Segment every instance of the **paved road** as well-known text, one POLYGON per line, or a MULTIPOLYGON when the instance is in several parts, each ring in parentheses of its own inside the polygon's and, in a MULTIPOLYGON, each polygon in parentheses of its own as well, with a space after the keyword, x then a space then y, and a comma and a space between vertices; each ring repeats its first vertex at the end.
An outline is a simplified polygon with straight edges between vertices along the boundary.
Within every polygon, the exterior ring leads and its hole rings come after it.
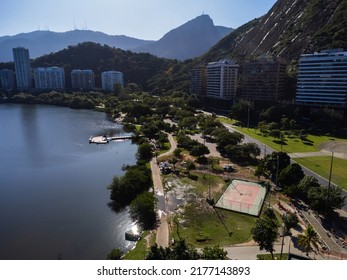
MULTIPOLYGON (((253 245, 249 246, 243 245, 237 246, 229 246, 223 248, 228 252, 227 257, 231 259, 246 260, 256 260, 258 254, 268 254, 270 253, 264 250, 260 250, 258 245, 253 245)), ((283 249, 283 253, 290 253, 305 257, 307 257, 305 253, 295 247, 291 239, 288 235, 284 240, 283 249)), ((275 254, 280 254, 282 246, 281 243, 282 240, 280 240, 274 245, 275 254)), ((312 251, 309 255, 309 258, 314 259, 325 259, 320 255, 316 254, 312 251)))

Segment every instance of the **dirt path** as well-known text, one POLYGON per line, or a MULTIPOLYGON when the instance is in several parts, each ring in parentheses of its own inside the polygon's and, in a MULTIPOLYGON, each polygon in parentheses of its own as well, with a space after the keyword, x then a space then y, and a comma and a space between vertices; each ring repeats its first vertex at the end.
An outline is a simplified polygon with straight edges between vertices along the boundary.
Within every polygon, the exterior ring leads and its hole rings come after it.
POLYGON ((173 151, 177 148, 177 144, 172 135, 173 134, 168 134, 168 139, 170 143, 170 147, 171 146, 169 150, 169 151, 166 152, 160 155, 158 158, 164 157, 169 155, 173 153, 173 151))

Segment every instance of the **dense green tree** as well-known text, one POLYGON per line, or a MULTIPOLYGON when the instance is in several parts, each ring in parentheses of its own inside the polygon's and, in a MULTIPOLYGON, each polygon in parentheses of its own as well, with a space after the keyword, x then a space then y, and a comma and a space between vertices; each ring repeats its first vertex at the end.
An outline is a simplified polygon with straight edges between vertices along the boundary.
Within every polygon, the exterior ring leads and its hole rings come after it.
POLYGON ((299 234, 298 237, 298 244, 305 250, 307 257, 309 253, 313 248, 318 249, 318 247, 319 237, 317 233, 311 225, 310 223, 307 228, 307 229, 304 230, 303 234, 299 234))
POLYGON ((145 191, 137 196, 131 203, 130 206, 130 212, 131 218, 139 223, 143 229, 147 230, 153 228, 156 222, 156 209, 155 211, 156 203, 156 199, 152 193, 145 191))
POLYGON ((200 157, 206 154, 209 154, 210 152, 208 148, 204 145, 200 143, 197 145, 195 145, 195 146, 191 148, 190 153, 191 155, 196 157, 200 157))
POLYGON ((118 248, 116 248, 112 250, 107 256, 107 260, 120 260, 122 257, 124 252, 120 249, 118 248))
POLYGON ((145 123, 141 128, 141 131, 145 137, 149 138, 150 139, 156 139, 158 134, 160 130, 156 124, 155 122, 147 122, 149 123, 145 123))
POLYGON ((194 116, 188 116, 190 117, 185 117, 180 120, 178 124, 178 127, 181 129, 187 129, 192 130, 196 129, 196 126, 198 121, 196 117, 194 116))
POLYGON ((278 231, 279 227, 279 224, 274 214, 266 213, 263 217, 258 219, 254 228, 251 229, 251 231, 254 241, 258 243, 261 250, 265 249, 267 251, 271 253, 272 258, 274 258, 273 251, 274 253, 274 244, 277 238, 278 231))
POLYGON ((293 228, 297 227, 299 222, 297 215, 294 213, 290 213, 282 215, 282 219, 284 224, 284 233, 282 234, 286 235, 290 234, 290 230, 293 228))
POLYGON ((234 132, 232 133, 226 130, 220 130, 216 136, 217 148, 220 152, 224 153, 225 151, 225 147, 229 145, 237 145, 241 143, 244 137, 244 135, 238 132, 234 132))
POLYGON ((327 215, 331 214, 334 210, 339 209, 343 207, 345 198, 343 194, 342 188, 333 186, 330 186, 330 188, 324 186, 320 186, 317 188, 311 188, 308 192, 307 196, 310 207, 314 210, 322 214, 327 215))
POLYGON ((218 245, 212 246, 207 246, 202 249, 202 253, 198 253, 196 249, 186 243, 187 242, 183 239, 178 240, 180 241, 176 241, 167 248, 160 247, 156 244, 152 245, 148 253, 145 258, 147 260, 195 260, 199 259, 210 260, 225 260, 227 255, 226 251, 218 245))
POLYGON ((159 132, 157 136, 157 143, 159 144, 160 148, 165 148, 164 144, 165 145, 168 141, 169 143, 168 136, 166 133, 160 132, 159 132))
POLYGON ((150 251, 146 256, 145 258, 148 260, 196 260, 200 258, 200 254, 198 253, 196 249, 189 245, 188 245, 184 239, 179 239, 181 240, 175 241, 167 248, 158 247, 157 244, 151 246, 150 251))
POLYGON ((296 186, 295 185, 290 188, 291 190, 291 195, 292 195, 301 199, 305 201, 308 201, 308 193, 310 189, 317 189, 321 186, 316 178, 311 176, 304 176, 296 186))
POLYGON ((182 154, 183 150, 182 148, 176 148, 173 153, 173 155, 177 158, 181 158, 182 157, 181 152, 182 154))
POLYGON ((272 129, 274 130, 270 130, 269 135, 270 136, 274 138, 275 139, 280 139, 281 137, 281 131, 278 129, 272 129))
POLYGON ((223 260, 227 259, 227 252, 222 248, 218 245, 214 245, 216 246, 207 246, 202 249, 201 259, 208 260, 223 260))
POLYGON ((299 183, 301 179, 303 179, 305 175, 304 174, 300 165, 296 163, 294 163, 289 165, 283 169, 282 170, 279 175, 278 181, 281 187, 286 188, 286 187, 295 186, 299 183))
POLYGON ((164 248, 160 246, 160 248, 156 243, 150 247, 150 249, 145 258, 147 260, 166 260, 170 251, 170 248, 164 248))
POLYGON ((127 205, 141 193, 148 190, 152 186, 152 182, 151 171, 144 165, 136 165, 128 168, 124 175, 120 177, 116 176, 114 177, 112 182, 108 188, 111 190, 110 198, 112 202, 110 206, 115 209, 127 205))
POLYGON ((152 145, 148 143, 143 143, 138 146, 137 159, 140 160, 150 161, 152 159, 153 155, 152 149, 152 145))
POLYGON ((248 114, 253 115, 253 109, 249 101, 243 100, 242 100, 236 104, 231 108, 230 117, 232 118, 243 122, 246 123, 248 118, 248 114))
POLYGON ((227 145, 224 150, 225 150, 225 155, 230 159, 234 161, 236 161, 240 163, 253 163, 256 158, 256 157, 260 155, 260 150, 258 146, 254 143, 244 143, 246 144, 238 145, 227 145))
POLYGON ((266 155, 262 160, 261 159, 255 173, 258 176, 262 175, 268 177, 272 179, 272 181, 275 181, 277 176, 277 170, 278 172, 278 176, 282 170, 290 164, 290 158, 287 153, 283 152, 274 152, 271 154, 266 155))

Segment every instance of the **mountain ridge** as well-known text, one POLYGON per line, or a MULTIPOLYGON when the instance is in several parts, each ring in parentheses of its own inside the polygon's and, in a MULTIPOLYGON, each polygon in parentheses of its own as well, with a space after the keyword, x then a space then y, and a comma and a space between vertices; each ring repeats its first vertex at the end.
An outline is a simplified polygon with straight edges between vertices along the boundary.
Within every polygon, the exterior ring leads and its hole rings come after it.
POLYGON ((203 54, 227 34, 233 31, 233 29, 227 27, 215 26, 209 15, 203 14, 166 33, 162 38, 157 41, 134 49, 135 52, 147 52, 156 56, 165 58, 183 60, 197 57, 203 54))
POLYGON ((335 48, 342 48, 347 50, 347 9, 347 0, 295 0, 291 1, 287 0, 278 0, 269 11, 267 14, 244 25, 225 37, 214 46, 205 55, 201 57, 201 60, 211 61, 220 59, 226 56, 241 59, 250 59, 262 55, 267 55, 275 57, 281 57, 290 61, 297 60, 302 53, 310 53, 324 49, 335 48))
POLYGON ((0 37, 0 48, 3 52, 0 52, 0 61, 4 62, 13 61, 12 48, 20 46, 28 48, 30 52, 30 57, 34 59, 40 56, 61 50, 71 45, 76 45, 79 43, 91 41, 96 43, 110 45, 108 46, 129 50, 140 45, 146 44, 152 42, 148 40, 137 39, 123 35, 109 35, 100 31, 82 30, 77 29, 65 32, 39 31, 39 30, 27 33, 22 33, 12 36, 6 36, 0 37))
POLYGON ((214 26, 212 19, 207 15, 202 15, 185 23, 182 25, 168 32, 158 41, 138 39, 124 35, 109 35, 100 31, 82 30, 77 29, 65 32, 43 31, 38 30, 26 33, 21 33, 11 36, 4 36, 0 37, 0 62, 8 62, 13 60, 12 52, 12 48, 20 46, 30 49, 30 57, 34 59, 38 57, 59 51, 71 45, 75 45, 85 42, 91 42, 108 45, 108 46, 136 52, 147 52, 160 57, 175 59, 190 58, 201 55, 205 52, 233 29, 222 26, 214 26), (170 47, 160 41, 164 38, 170 37, 174 33, 176 37, 185 39, 179 43, 177 39, 170 43, 170 47), (144 46, 150 46, 157 44, 154 48, 156 52, 151 51, 151 49, 141 49, 144 46), (176 47, 182 51, 184 55, 177 55, 176 47), (193 24, 196 28, 191 31, 188 27, 193 24), (194 38, 193 43, 186 38, 194 38))

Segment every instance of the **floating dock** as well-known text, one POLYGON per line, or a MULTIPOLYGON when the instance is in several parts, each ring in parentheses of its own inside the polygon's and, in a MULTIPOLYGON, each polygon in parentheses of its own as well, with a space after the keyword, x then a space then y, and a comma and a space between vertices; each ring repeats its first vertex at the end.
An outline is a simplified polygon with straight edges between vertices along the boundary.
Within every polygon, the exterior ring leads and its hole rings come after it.
POLYGON ((125 140, 130 139, 134 136, 130 135, 128 135, 114 136, 108 137, 105 135, 103 136, 90 136, 89 141, 89 143, 100 144, 106 144, 110 142, 110 141, 119 140, 125 140))

